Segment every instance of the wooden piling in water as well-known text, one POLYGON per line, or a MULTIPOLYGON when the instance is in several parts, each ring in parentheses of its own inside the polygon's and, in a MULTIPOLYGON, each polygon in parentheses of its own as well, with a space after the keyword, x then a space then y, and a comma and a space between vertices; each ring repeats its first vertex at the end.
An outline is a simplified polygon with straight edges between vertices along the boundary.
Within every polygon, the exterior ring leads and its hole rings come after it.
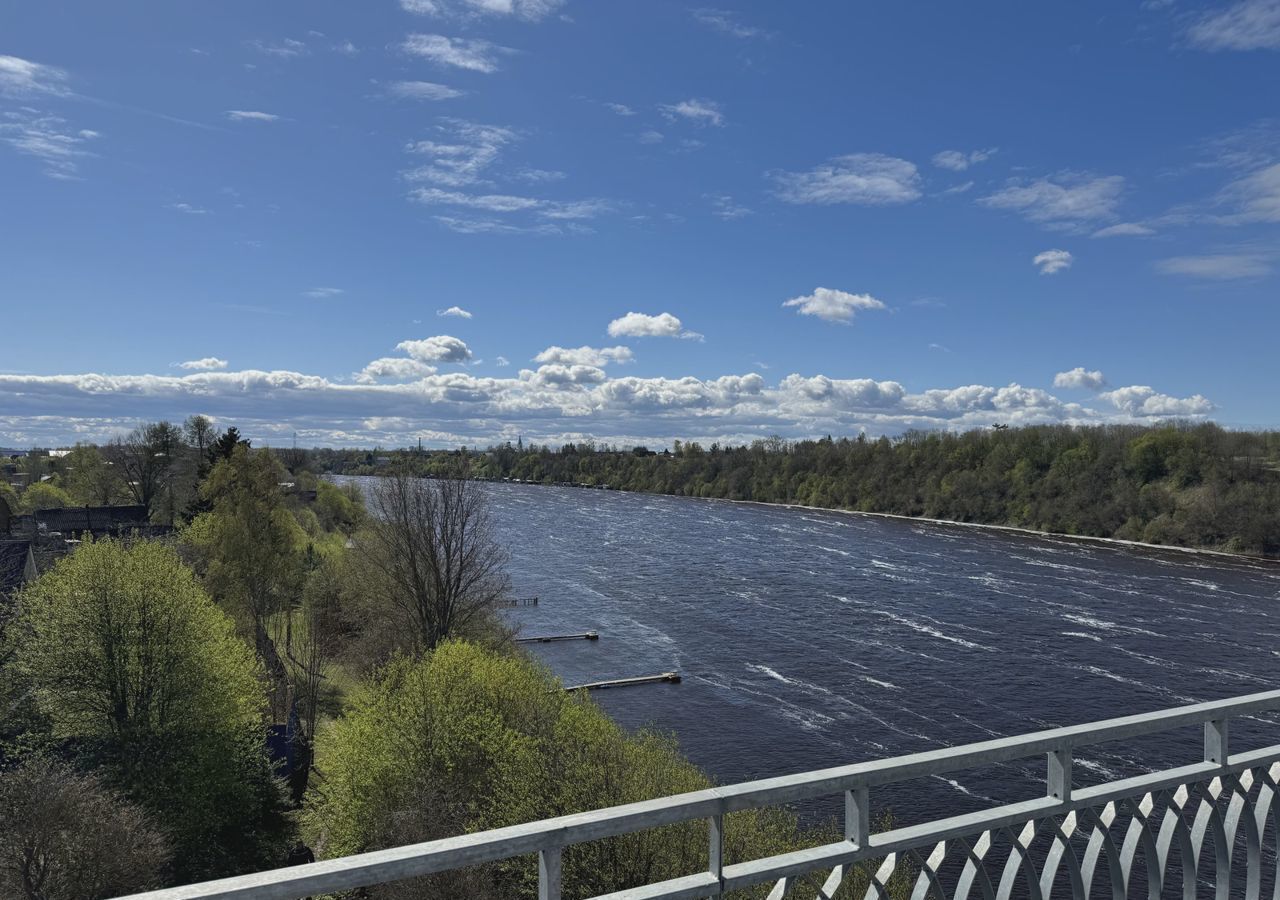
POLYGON ((516 643, 543 643, 556 641, 579 640, 599 640, 599 633, 591 630, 590 632, 562 635, 555 635, 515 638, 516 643))

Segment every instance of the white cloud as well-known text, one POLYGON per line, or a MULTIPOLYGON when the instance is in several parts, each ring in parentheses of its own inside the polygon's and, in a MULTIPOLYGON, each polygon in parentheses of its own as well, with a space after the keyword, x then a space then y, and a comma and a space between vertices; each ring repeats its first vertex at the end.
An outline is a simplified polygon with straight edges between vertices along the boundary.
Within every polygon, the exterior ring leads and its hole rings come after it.
POLYGON ((0 140, 17 152, 40 160, 48 177, 65 180, 78 178, 80 160, 94 155, 84 147, 99 136, 95 131, 71 129, 64 119, 24 107, 0 113, 0 140))
POLYGON ((526 167, 514 173, 511 177, 515 180, 531 184, 550 183, 564 180, 568 176, 564 171, 542 169, 526 167))
POLYGON ((974 187, 975 182, 971 180, 953 186, 942 191, 943 196, 957 195, 968 192, 974 187))
POLYGON ((1152 387, 1135 385, 1121 388, 1098 395, 1100 400, 1111 403, 1118 409, 1123 411, 1134 417, 1194 417, 1207 415, 1214 409, 1214 405, 1204 397, 1198 394, 1185 398, 1178 398, 1156 392, 1152 387))
POLYGON ((1155 229, 1140 223, 1126 222, 1105 227, 1094 232, 1090 237, 1097 238, 1103 238, 1123 236, 1147 236, 1155 234, 1155 229))
POLYGON ((952 150, 941 151, 933 156, 932 161, 935 166, 952 171, 963 171, 974 165, 984 162, 998 151, 994 148, 969 151, 968 153, 952 150))
POLYGON ((563 6, 564 0, 400 0, 401 7, 406 11, 414 14, 455 18, 508 17, 533 22, 543 19, 563 6))
POLYGON ((28 445, 104 439, 129 430, 141 419, 181 419, 195 410, 235 425, 256 441, 288 440, 294 430, 307 443, 367 446, 413 444, 420 435, 427 441, 485 446, 517 430, 528 440, 553 443, 590 438, 621 443, 657 442, 677 437, 702 441, 744 441, 775 434, 793 438, 835 434, 897 434, 912 428, 965 429, 998 422, 1014 424, 1134 422, 1174 416, 1201 417, 1212 411, 1212 404, 1200 395, 1180 399, 1139 386, 1118 389, 1100 397, 1100 409, 1064 401, 1045 391, 1016 385, 943 387, 912 393, 897 381, 791 374, 770 385, 757 373, 710 378, 602 377, 598 371, 561 364, 515 377, 478 377, 466 372, 429 373, 404 359, 375 361, 350 384, 292 371, 216 371, 177 375, 0 375, 0 444, 28 445))
POLYGON ((335 287, 314 287, 303 292, 305 296, 320 299, 325 299, 335 297, 344 293, 344 289, 335 287))
POLYGON ((746 39, 770 36, 769 32, 757 27, 747 25, 742 22, 735 12, 712 8, 698 8, 691 10, 691 14, 698 22, 724 34, 741 39, 746 39))
POLYGON ((719 218, 726 220, 733 220, 751 215, 753 210, 739 204, 729 195, 713 195, 709 197, 712 205, 712 214, 719 218))
POLYGON ((552 345, 535 356, 532 361, 545 365, 550 364, 586 366, 602 368, 610 363, 627 363, 634 361, 634 355, 630 348, 623 346, 600 348, 585 346, 574 348, 565 348, 552 345))
POLYGON ((440 317, 456 317, 466 319, 471 319, 474 314, 462 308, 455 305, 444 309, 437 310, 436 315, 440 317))
POLYGON ((306 43, 299 40, 286 38, 282 41, 276 42, 267 42, 260 40, 253 40, 248 42, 250 46, 262 53, 282 59, 290 59, 309 54, 306 43))
POLYGON ((607 374, 600 368, 588 365, 574 364, 576 365, 549 364, 542 366, 536 370, 521 370, 520 375, 521 379, 539 387, 565 388, 578 386, 603 384, 607 379, 607 374))
POLYGON ((985 206, 1018 212, 1030 221, 1056 227, 1077 227, 1085 223, 1108 219, 1114 216, 1125 186, 1123 177, 1072 173, 1063 173, 1058 175, 1033 181, 1012 181, 1001 190, 979 200, 985 206))
POLYGON ((782 307, 796 307, 800 315, 815 316, 827 321, 842 324, 850 324, 858 311, 881 310, 888 308, 884 303, 868 294, 853 294, 843 291, 820 287, 811 294, 792 298, 783 303, 782 307))
POLYGON ((465 92, 445 85, 432 82, 420 81, 397 81, 388 85, 388 92, 394 96, 403 99, 431 101, 442 101, 463 96, 465 92))
POLYGON ((206 357, 204 358, 177 363, 177 367, 188 370, 197 371, 203 371, 224 370, 228 368, 229 364, 227 360, 214 357, 206 357))
POLYGON ((1040 275, 1052 275, 1070 268, 1075 258, 1069 251, 1058 249, 1050 249, 1037 254, 1033 260, 1033 264, 1038 267, 1040 275))
POLYGON ((527 210, 538 207, 543 201, 529 197, 499 194, 471 194, 455 191, 448 191, 437 188, 417 188, 410 193, 414 200, 429 205, 447 205, 467 207, 495 213, 506 213, 527 210))
POLYGON ((917 167, 909 161, 877 153, 861 153, 836 157, 826 164, 805 172, 784 172, 774 173, 779 195, 785 201, 798 204, 826 204, 893 205, 912 202, 921 196, 921 180, 917 167))
POLYGON ((708 99, 688 99, 674 104, 658 106, 660 110, 667 119, 671 121, 682 119, 701 126, 709 125, 721 127, 726 123, 720 105, 708 99))
POLYGON ((446 118, 436 128, 442 139, 416 141, 407 145, 406 152, 426 158, 426 163, 405 173, 406 179, 412 182, 423 182, 457 188, 478 183, 499 157, 504 147, 517 140, 518 136, 514 130, 499 126, 479 124, 463 120, 446 118))
POLYGON ((499 58, 516 51, 482 39, 455 38, 436 34, 410 34, 401 46, 405 52, 428 60, 438 65, 454 67, 484 73, 497 72, 499 58))
POLYGON ((664 139, 663 133, 650 129, 640 133, 637 137, 638 141, 643 144, 654 144, 661 143, 664 139))
POLYGON ((506 367, 510 365, 510 361, 505 357, 500 355, 495 358, 495 365, 499 367, 506 367))
POLYGON ((472 359, 473 354, 464 341, 445 334, 424 339, 403 341, 396 345, 396 349, 403 351, 416 360, 426 363, 464 363, 472 359))
POLYGON ((280 118, 278 115, 260 111, 242 110, 227 110, 226 117, 233 121, 251 121, 272 122, 276 121, 280 118))
POLYGON ((615 337, 671 337, 698 340, 702 340, 703 335, 685 329, 680 319, 669 313, 665 312, 655 315, 633 312, 627 314, 610 322, 607 329, 609 335, 615 337))
POLYGON ((1156 263, 1156 270, 1163 274, 1195 277, 1203 279, 1226 280, 1265 277, 1271 273, 1272 267, 1268 257, 1259 254, 1245 253, 1225 253, 1213 255, 1187 256, 1174 257, 1161 260, 1156 263))
POLYGON ((1240 0, 1231 5, 1204 15, 1189 28, 1187 33, 1192 45, 1209 50, 1239 50, 1280 49, 1280 0, 1240 0))
POLYGON ((1071 389, 1081 389, 1097 391, 1106 386, 1107 382, 1102 372, 1097 370, 1087 370, 1082 367, 1077 367, 1068 371, 1058 373, 1054 376, 1053 383, 1054 388, 1071 389))
POLYGON ((57 67, 38 63, 14 56, 0 55, 0 95, 22 98, 43 94, 50 95, 64 95, 69 93, 67 71, 57 67))
POLYGON ((177 202, 168 204, 167 208, 190 215, 205 215, 209 213, 209 210, 186 202, 177 202))
POLYGON ((416 359, 395 357, 384 357, 372 361, 353 377, 358 383, 367 384, 373 383, 379 379, 390 379, 400 381, 422 378, 437 372, 436 367, 416 359))
POLYGON ((616 114, 620 116, 628 117, 636 115, 636 111, 632 108, 624 104, 612 102, 607 102, 603 105, 616 114))
POLYGON ((1220 224, 1280 223, 1280 163, 1275 163, 1253 172, 1228 184, 1219 194, 1217 203, 1233 205, 1236 212, 1216 219, 1220 224))

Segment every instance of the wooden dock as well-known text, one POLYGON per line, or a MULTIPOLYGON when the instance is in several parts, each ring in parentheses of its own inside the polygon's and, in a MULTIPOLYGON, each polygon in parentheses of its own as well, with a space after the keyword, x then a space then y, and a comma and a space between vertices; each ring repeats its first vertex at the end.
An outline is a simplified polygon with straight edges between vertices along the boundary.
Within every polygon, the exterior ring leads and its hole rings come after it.
POLYGON ((498 605, 503 608, 511 608, 533 606, 537 606, 540 598, 536 597, 518 598, 505 601, 498 605))
POLYGON ((599 640, 599 633, 594 631, 589 632, 573 634, 526 637, 516 638, 514 642, 521 643, 543 643, 559 641, 578 640, 599 640))
POLYGON ((609 688, 659 683, 681 683, 681 676, 676 672, 667 672, 656 675, 626 678, 593 682, 566 687, 565 691, 588 690, 601 690, 609 688))

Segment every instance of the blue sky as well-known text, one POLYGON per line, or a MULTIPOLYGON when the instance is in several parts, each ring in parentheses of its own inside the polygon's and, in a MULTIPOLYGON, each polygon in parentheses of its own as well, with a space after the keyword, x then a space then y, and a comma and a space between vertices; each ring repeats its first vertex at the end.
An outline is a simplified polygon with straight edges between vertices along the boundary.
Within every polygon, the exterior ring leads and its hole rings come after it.
POLYGON ((908 427, 971 428, 998 422, 1098 422, 1205 416, 1231 424, 1276 424, 1280 170, 1280 0, 1029 3, 738 3, 713 7, 659 0, 405 0, 116 4, 0 1, 0 445, 52 444, 107 437, 142 420, 201 412, 267 442, 397 445, 595 438, 622 442, 899 432, 908 427))

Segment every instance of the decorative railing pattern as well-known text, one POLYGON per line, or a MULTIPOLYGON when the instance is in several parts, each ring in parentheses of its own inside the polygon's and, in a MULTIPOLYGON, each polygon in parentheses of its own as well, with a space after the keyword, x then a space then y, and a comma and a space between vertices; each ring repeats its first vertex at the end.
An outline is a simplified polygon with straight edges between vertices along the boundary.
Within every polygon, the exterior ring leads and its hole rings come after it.
POLYGON ((1216 899, 1280 900, 1280 805, 1277 801, 1280 744, 1231 754, 1230 720, 1280 709, 1280 690, 889 759, 754 781, 387 850, 138 895, 127 900, 285 900, 335 892, 523 856, 537 855, 540 900, 560 900, 562 848, 680 822, 707 821, 709 866, 704 871, 607 895, 608 900, 674 900, 717 896, 743 888, 770 884, 769 900, 796 895, 801 881, 821 877, 820 900, 832 898, 854 866, 879 860, 864 900, 889 900, 889 880, 900 865, 917 874, 912 900, 991 900, 1149 896, 1180 896, 1185 900, 1211 892, 1216 899), (1044 795, 971 813, 874 833, 869 813, 871 791, 895 783, 1041 756, 1047 759, 1044 795), (726 865, 722 849, 726 814, 843 794, 845 839, 817 847, 726 865), (1201 725, 1204 729, 1204 757, 1177 767, 1085 787, 1074 787, 1073 762, 1076 749, 1201 725))

